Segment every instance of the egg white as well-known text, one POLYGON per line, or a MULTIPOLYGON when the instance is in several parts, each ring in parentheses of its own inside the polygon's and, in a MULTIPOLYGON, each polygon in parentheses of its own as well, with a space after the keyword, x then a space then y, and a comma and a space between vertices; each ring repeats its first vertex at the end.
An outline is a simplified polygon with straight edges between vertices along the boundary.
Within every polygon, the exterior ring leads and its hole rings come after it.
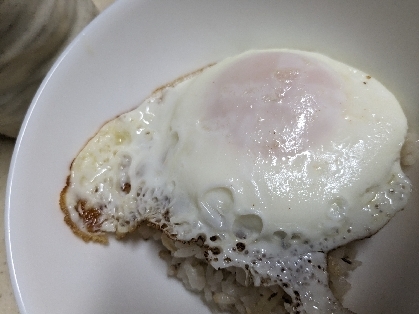
POLYGON ((70 223, 85 235, 112 232, 122 235, 135 229, 144 220, 155 225, 175 240, 186 241, 202 238, 208 250, 207 261, 216 268, 241 267, 251 274, 254 284, 280 284, 292 298, 295 310, 301 309, 310 313, 344 311, 328 289, 325 255, 329 250, 375 233, 387 223, 390 218, 406 204, 410 191, 410 184, 400 167, 400 152, 407 130, 406 119, 395 97, 379 82, 365 73, 319 54, 289 50, 249 51, 224 60, 173 86, 159 90, 136 109, 107 123, 79 154, 72 164, 70 177, 64 195, 70 223))

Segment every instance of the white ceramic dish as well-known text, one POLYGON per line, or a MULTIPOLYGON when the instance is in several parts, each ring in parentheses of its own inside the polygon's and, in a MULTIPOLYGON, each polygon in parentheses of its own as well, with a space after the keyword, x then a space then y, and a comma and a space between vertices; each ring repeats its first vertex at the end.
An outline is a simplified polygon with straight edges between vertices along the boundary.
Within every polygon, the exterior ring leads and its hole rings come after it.
MULTIPOLYGON (((95 20, 65 52, 50 72, 33 101, 19 136, 11 165, 6 204, 6 236, 9 266, 16 296, 21 314, 58 313, 209 313, 198 297, 185 291, 180 283, 166 277, 166 264, 157 257, 158 248, 152 243, 132 239, 122 242, 112 241, 109 246, 82 243, 65 225, 58 204, 59 193, 65 182, 71 160, 86 141, 107 120, 134 107, 158 86, 207 64, 252 48, 285 47, 317 51, 359 68, 378 78, 394 92, 404 106, 411 125, 418 131, 419 39, 418 1, 287 1, 131 1, 120 0, 95 20)), ((409 171, 416 187, 409 207, 399 214, 378 234, 361 244, 359 258, 364 263, 352 274, 353 287, 344 304, 358 313, 415 313, 419 307, 419 266, 419 220, 418 199, 419 173, 417 168, 409 171)))

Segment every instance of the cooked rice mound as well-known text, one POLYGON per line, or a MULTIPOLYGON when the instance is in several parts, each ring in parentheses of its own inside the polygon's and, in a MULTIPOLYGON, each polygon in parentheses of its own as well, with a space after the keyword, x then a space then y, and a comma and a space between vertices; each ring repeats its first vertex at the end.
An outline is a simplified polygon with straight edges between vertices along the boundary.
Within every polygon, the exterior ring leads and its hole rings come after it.
MULTIPOLYGON (((197 293, 213 312, 222 312, 246 314, 279 314, 294 313, 291 306, 292 300, 279 285, 263 286, 255 286, 251 277, 247 276, 242 268, 232 267, 217 270, 205 261, 205 251, 202 246, 203 242, 184 243, 170 239, 167 235, 156 229, 145 224, 141 224, 138 231, 144 240, 152 239, 162 243, 163 247, 158 254, 168 264, 167 275, 181 280, 186 289, 197 293)), ((329 284, 336 298, 342 303, 344 296, 351 286, 347 279, 352 271, 362 264, 355 259, 356 251, 356 243, 352 243, 328 253, 328 261, 329 284)))

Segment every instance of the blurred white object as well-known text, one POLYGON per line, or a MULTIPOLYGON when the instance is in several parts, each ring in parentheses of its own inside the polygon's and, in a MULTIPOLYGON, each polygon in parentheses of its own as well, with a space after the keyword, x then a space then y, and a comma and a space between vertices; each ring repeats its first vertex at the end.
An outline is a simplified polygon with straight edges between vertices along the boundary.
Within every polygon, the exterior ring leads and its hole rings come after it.
POLYGON ((113 3, 116 1, 114 0, 92 0, 93 2, 96 6, 100 12, 101 12, 113 3))
POLYGON ((67 45, 97 14, 97 9, 91 0, 2 0, 0 4, 0 133, 12 137, 16 137, 28 107, 39 85, 57 56, 67 45))

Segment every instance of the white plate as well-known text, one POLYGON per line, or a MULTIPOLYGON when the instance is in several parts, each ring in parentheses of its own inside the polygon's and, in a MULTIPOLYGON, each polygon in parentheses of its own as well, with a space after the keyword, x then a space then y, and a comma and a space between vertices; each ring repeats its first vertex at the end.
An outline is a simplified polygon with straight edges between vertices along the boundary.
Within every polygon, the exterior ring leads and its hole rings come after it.
MULTIPOLYGON (((97 18, 65 52, 50 72, 36 96, 24 122, 13 157, 7 191, 6 232, 9 264, 16 297, 22 314, 59 313, 209 313, 198 297, 185 291, 180 283, 166 277, 166 266, 157 256, 157 249, 153 243, 135 240, 113 242, 108 246, 84 243, 73 235, 63 222, 63 216, 58 205, 59 193, 65 182, 71 160, 86 141, 107 120, 135 106, 158 86, 207 64, 252 48, 285 47, 318 51, 366 71, 380 80, 394 92, 404 106, 410 122, 418 131, 419 39, 418 1, 260 1, 128 1, 121 0, 97 18)), ((415 206, 419 201, 416 187, 410 206, 396 216, 381 232, 361 245, 359 258, 364 262, 353 274, 353 287, 344 303, 359 313, 415 313, 419 307, 419 266, 419 212, 415 206)), ((416 167, 411 173, 417 187, 419 174, 416 167)))

